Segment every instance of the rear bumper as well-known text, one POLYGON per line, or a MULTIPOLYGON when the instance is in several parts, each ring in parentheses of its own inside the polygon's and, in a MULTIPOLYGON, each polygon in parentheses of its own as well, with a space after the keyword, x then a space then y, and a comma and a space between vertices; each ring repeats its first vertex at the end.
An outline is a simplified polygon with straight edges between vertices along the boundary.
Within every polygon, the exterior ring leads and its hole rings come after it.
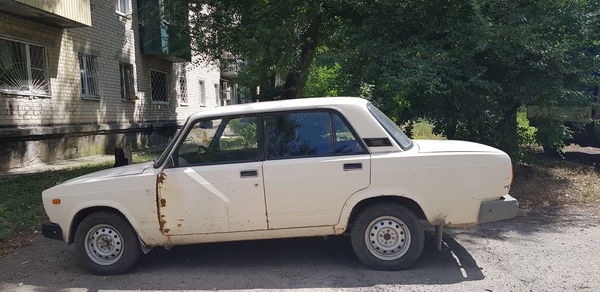
POLYGON ((510 219, 516 216, 518 209, 518 201, 510 195, 506 195, 501 198, 497 200, 482 202, 480 208, 478 218, 478 223, 483 223, 497 221, 501 220, 510 219))
POLYGON ((42 226, 42 232, 43 236, 47 238, 59 240, 63 241, 63 235, 62 230, 58 224, 47 222, 49 223, 43 223, 42 226))

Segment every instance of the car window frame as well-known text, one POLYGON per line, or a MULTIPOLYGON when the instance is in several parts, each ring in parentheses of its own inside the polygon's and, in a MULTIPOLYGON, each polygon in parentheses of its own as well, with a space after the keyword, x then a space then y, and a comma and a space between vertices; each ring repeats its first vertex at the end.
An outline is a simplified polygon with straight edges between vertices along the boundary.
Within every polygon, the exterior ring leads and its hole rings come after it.
POLYGON ((226 115, 215 116, 198 119, 193 121, 181 135, 181 140, 173 147, 175 148, 167 160, 165 168, 173 169, 176 168, 183 168, 205 166, 234 164, 258 162, 262 161, 263 155, 263 141, 262 137, 263 131, 263 116, 259 113, 250 113, 248 114, 226 115), (228 120, 227 122, 237 118, 247 118, 250 117, 257 117, 257 140, 258 152, 257 159, 241 160, 221 162, 191 164, 183 166, 175 165, 176 157, 177 154, 191 130, 199 123, 212 120, 228 120))
MULTIPOLYGON (((158 168, 162 167, 166 169, 218 165, 235 164, 253 162, 272 161, 276 160, 332 157, 358 155, 371 154, 371 151, 362 138, 355 129, 353 125, 341 111, 331 108, 321 108, 317 109, 305 109, 266 111, 230 115, 224 114, 200 118, 192 121, 189 117, 184 125, 179 132, 169 144, 163 153, 159 157, 153 167, 158 168), (264 146, 266 141, 265 124, 264 116, 268 114, 287 113, 298 113, 300 112, 327 112, 338 115, 343 122, 347 125, 350 131, 357 140, 363 152, 361 153, 334 153, 325 155, 311 156, 305 156, 287 157, 271 159, 266 159, 266 150, 264 146), (197 123, 210 120, 228 118, 230 119, 244 117, 250 117, 255 115, 259 120, 258 130, 258 137, 257 141, 259 148, 259 160, 222 162, 216 163, 197 164, 185 166, 175 166, 173 157, 178 152, 179 148, 189 133, 197 123)), ((332 124, 332 119, 329 120, 332 124)))
MULTIPOLYGON (((337 114, 353 135, 363 151, 360 153, 334 153, 322 155, 306 155, 290 157, 269 158, 267 157, 266 148, 263 147, 262 152, 264 156, 264 161, 271 161, 291 159, 319 158, 326 157, 333 157, 344 156, 359 155, 370 154, 370 149, 366 145, 363 140, 346 117, 339 111, 335 109, 326 109, 300 109, 294 110, 272 111, 262 113, 263 117, 262 122, 263 122, 262 129, 263 129, 262 136, 263 141, 262 145, 266 145, 266 120, 264 115, 275 114, 321 112, 326 112, 330 114, 337 114)), ((331 132, 330 138, 330 142, 334 148, 335 147, 333 131, 333 119, 329 115, 329 128, 331 132)))

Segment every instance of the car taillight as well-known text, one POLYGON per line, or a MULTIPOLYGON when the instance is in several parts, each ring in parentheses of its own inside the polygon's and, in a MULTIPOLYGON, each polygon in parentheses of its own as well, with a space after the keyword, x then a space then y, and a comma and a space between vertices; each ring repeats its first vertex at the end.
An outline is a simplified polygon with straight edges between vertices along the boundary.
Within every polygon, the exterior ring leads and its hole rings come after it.
POLYGON ((514 164, 511 164, 512 175, 511 176, 511 184, 513 183, 515 174, 515 168, 514 164))

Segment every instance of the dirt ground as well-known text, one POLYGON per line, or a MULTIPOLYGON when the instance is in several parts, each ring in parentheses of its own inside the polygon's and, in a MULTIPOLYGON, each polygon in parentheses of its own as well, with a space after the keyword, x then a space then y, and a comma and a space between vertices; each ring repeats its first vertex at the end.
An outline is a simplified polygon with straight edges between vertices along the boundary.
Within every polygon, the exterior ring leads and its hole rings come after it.
POLYGON ((387 272, 370 270, 362 266, 353 254, 348 237, 309 238, 221 243, 176 247, 169 251, 158 247, 143 257, 137 268, 129 274, 116 276, 96 276, 88 274, 76 267, 72 247, 37 235, 32 245, 0 258, 0 291, 57 291, 142 290, 228 290, 246 289, 273 290, 299 289, 374 291, 391 290, 418 291, 596 291, 600 289, 600 205, 580 204, 556 208, 543 208, 521 214, 512 220, 484 224, 471 229, 447 229, 442 252, 437 252, 433 246, 431 233, 423 255, 413 268, 405 271, 387 272))

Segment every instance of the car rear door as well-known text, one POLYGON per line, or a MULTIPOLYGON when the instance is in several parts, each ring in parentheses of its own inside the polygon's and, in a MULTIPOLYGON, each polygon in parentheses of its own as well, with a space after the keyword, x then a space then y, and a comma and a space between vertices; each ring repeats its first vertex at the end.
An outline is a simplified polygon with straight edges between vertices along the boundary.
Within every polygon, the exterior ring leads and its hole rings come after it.
POLYGON ((302 111, 264 114, 265 142, 265 160, 263 164, 265 190, 269 227, 271 229, 335 225, 339 219, 340 211, 348 197, 354 193, 369 186, 370 182, 370 156, 365 146, 340 113, 330 110, 302 111))

